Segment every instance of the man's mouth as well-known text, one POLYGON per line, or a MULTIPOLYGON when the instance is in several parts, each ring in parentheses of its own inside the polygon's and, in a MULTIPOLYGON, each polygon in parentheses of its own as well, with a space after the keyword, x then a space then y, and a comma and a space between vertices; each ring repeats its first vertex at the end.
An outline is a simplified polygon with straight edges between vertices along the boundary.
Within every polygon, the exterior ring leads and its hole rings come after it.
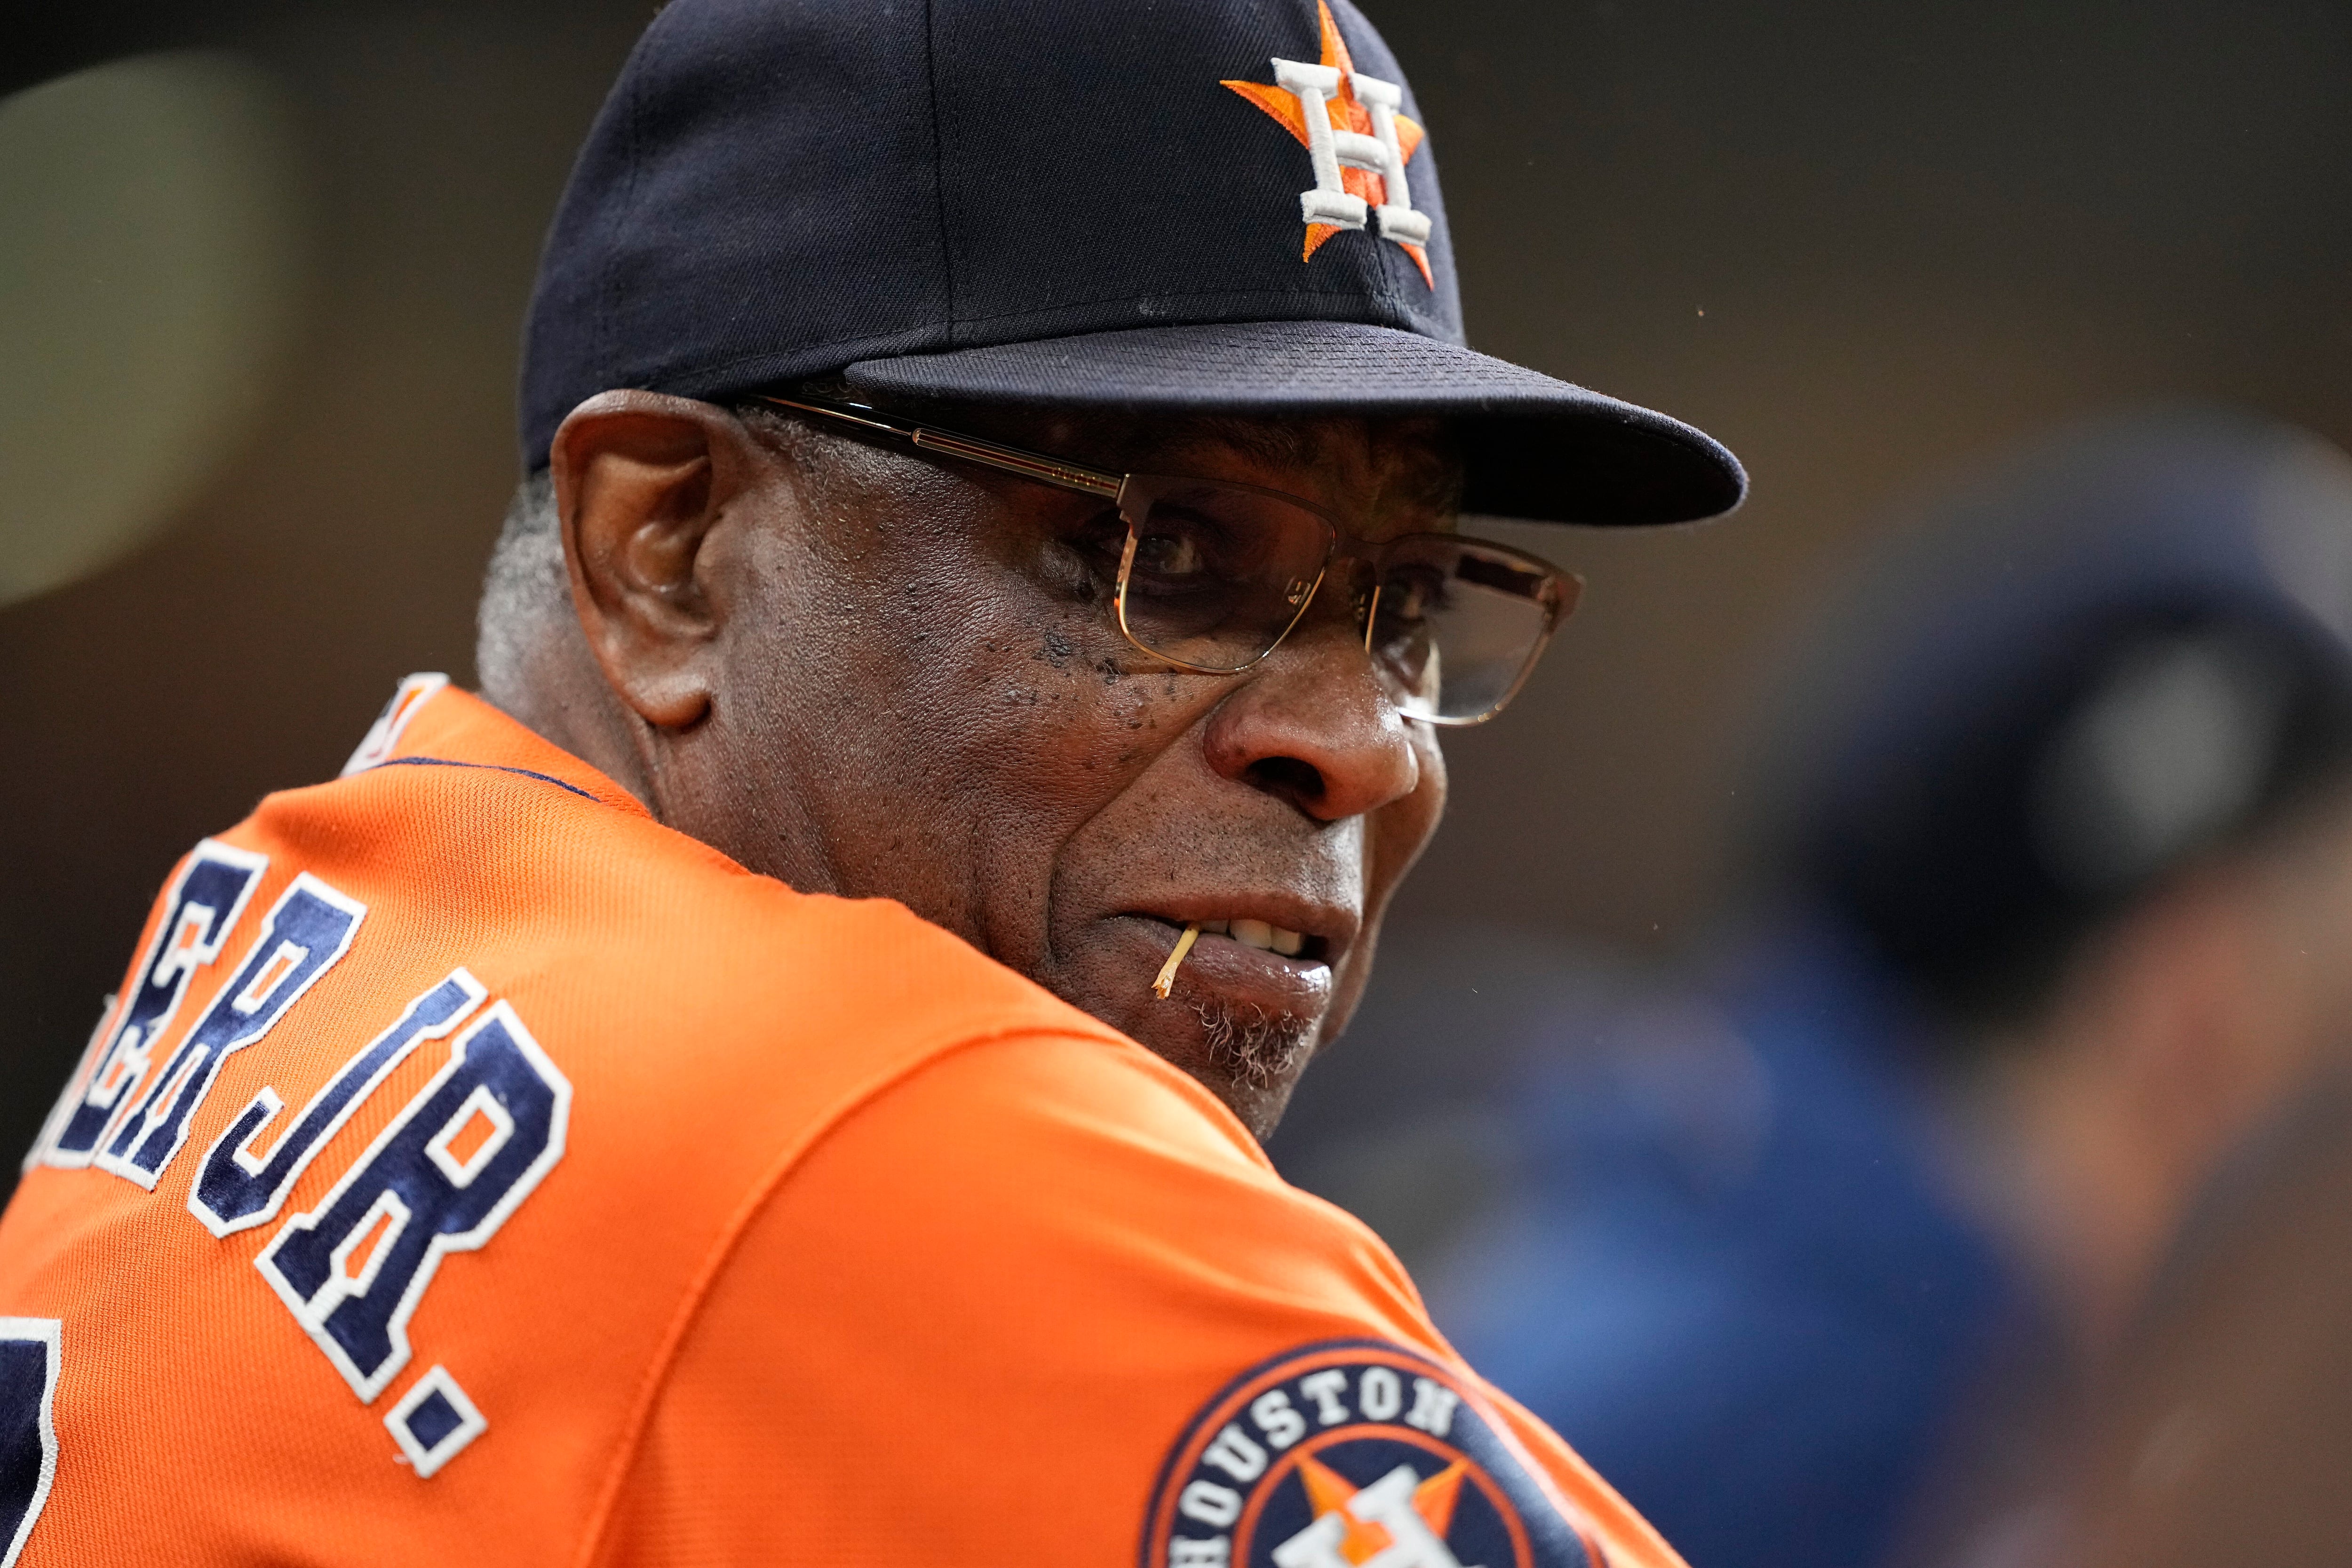
POLYGON ((1307 906, 1300 900, 1268 898, 1243 905, 1246 914, 1219 900, 1186 899, 1165 909, 1129 911, 1121 924, 1141 942, 1135 954, 1138 988, 1162 1001, 1187 989, 1272 1015, 1319 1016, 1331 998, 1337 963, 1345 951, 1353 928, 1345 912, 1307 906), (1297 924, 1276 924, 1284 903, 1298 904, 1297 924), (1300 929, 1311 921, 1335 930, 1300 929))
POLYGON ((1230 912, 1212 913, 1214 904, 1206 909, 1180 907, 1180 910, 1132 911, 1168 934, 1171 942, 1189 927, 1197 927, 1203 957, 1219 949, 1240 959, 1239 948, 1277 962, 1294 973, 1329 969, 1345 943, 1318 932, 1283 926, 1267 918, 1270 910, 1248 916, 1230 912))
POLYGON ((1349 950, 1358 924, 1351 910, 1281 894, 1226 901, 1212 895, 1171 900, 1168 908, 1125 910, 1113 919, 1103 955, 1130 977, 1138 1037, 1173 1045, 1178 1065, 1208 1071, 1210 1079, 1264 1089, 1297 1076, 1334 1001, 1338 982, 1335 967, 1349 950), (1288 916, 1297 925, 1278 924, 1268 916, 1288 916))
MULTIPOLYGON (((1199 921, 1198 925, 1204 935, 1226 936, 1244 945, 1273 952, 1286 958, 1309 957, 1309 948, 1321 949, 1322 940, 1258 920, 1243 917, 1199 921)), ((1309 961, 1320 961, 1319 951, 1314 953, 1309 961)))

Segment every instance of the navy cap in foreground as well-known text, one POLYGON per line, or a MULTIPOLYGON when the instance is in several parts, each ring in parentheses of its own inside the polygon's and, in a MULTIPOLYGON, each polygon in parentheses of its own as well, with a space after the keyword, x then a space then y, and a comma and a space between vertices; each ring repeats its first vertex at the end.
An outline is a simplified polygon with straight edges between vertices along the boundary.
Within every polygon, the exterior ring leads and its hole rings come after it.
POLYGON ((550 234, 527 328, 520 413, 526 466, 543 468, 555 428, 577 404, 610 387, 646 388, 713 400, 835 374, 867 396, 1245 415, 1443 415, 1464 446, 1467 511, 1549 521, 1647 524, 1710 517, 1738 504, 1746 478, 1728 450, 1679 421, 1473 352, 1464 345, 1454 264, 1431 140, 1393 57, 1346 0, 1212 0, 1162 6, 1083 0, 932 0, 926 5, 846 5, 822 0, 674 0, 640 40, 588 137, 550 234))

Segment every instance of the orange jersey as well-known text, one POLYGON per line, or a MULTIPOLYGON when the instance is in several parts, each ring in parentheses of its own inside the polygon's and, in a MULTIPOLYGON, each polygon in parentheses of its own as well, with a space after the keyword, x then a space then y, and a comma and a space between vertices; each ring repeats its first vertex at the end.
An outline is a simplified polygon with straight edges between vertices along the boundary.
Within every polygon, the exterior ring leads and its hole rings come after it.
POLYGON ((1176 1068, 893 903, 801 895, 659 824, 614 783, 439 678, 412 678, 338 782, 281 794, 180 863, 0 1226, 0 1563, 1005 1564, 1672 1568, 1673 1553, 1552 1435, 1456 1360, 1389 1250, 1350 1216, 1286 1184, 1223 1104, 1176 1068))

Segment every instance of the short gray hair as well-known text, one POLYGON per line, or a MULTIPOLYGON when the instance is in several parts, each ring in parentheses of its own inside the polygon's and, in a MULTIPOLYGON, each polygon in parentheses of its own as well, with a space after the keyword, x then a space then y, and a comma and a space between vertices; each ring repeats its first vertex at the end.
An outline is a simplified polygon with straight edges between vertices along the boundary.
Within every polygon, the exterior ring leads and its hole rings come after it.
POLYGON ((527 477, 514 491, 489 561, 478 609, 477 673, 481 689, 495 701, 510 702, 521 693, 530 653, 553 616, 571 612, 570 589, 551 473, 543 470, 527 477))
MULTIPOLYGON (((551 471, 541 470, 526 478, 514 490, 487 569, 478 609, 476 667, 480 691, 510 712, 523 711, 531 660, 548 636, 573 626, 570 585, 551 471)), ((787 458, 803 476, 859 475, 878 483, 887 472, 883 454, 754 396, 734 401, 730 409, 770 449, 787 458)), ((854 395, 843 382, 810 383, 802 390, 835 397, 854 395)))

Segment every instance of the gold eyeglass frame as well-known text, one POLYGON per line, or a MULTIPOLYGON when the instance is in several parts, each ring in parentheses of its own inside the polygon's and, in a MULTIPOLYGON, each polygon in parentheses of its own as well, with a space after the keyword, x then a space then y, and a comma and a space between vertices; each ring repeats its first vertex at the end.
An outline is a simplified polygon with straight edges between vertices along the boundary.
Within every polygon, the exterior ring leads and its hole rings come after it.
MULTIPOLYGON (((1193 481, 1257 493, 1305 510, 1323 521, 1328 533, 1322 563, 1303 588, 1293 583, 1296 613, 1265 647, 1241 666, 1223 667, 1191 663, 1147 645, 1128 624, 1127 595, 1138 543, 1138 523, 1128 513, 1128 497, 1136 481, 1176 478, 1103 470, 894 416, 866 405, 759 394, 759 401, 902 439, 919 449, 978 464, 1047 485, 1112 500, 1128 528, 1114 592, 1115 623, 1121 635, 1136 650, 1160 663, 1196 673, 1223 676, 1243 673, 1271 655, 1307 616, 1335 560, 1358 560, 1374 568, 1373 589, 1354 609, 1364 620, 1364 649, 1370 655, 1381 589, 1377 567, 1396 541, 1370 542, 1350 532, 1328 509, 1288 492, 1236 480, 1201 478, 1193 481)), ((1544 590, 1530 596, 1544 612, 1544 623, 1509 685, 1496 700, 1478 714, 1453 718, 1398 709, 1409 719, 1442 727, 1467 727, 1486 722, 1505 709, 1524 685, 1559 626, 1575 611, 1583 587, 1582 578, 1520 550, 1486 540, 1448 534, 1433 536, 1500 552, 1528 565, 1544 583, 1544 590)))

